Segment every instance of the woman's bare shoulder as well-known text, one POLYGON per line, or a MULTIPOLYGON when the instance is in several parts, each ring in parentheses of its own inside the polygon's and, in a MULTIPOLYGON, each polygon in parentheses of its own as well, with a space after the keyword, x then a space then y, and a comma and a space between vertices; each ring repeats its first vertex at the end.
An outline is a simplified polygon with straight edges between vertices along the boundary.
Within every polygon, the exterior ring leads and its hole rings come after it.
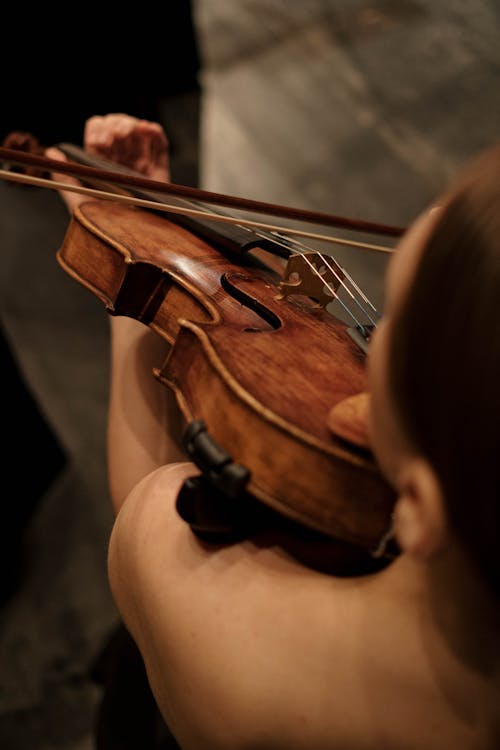
POLYGON ((289 589, 297 594, 296 584, 300 582, 302 590, 323 593, 323 589, 345 591, 346 585, 341 580, 320 573, 304 565, 285 551, 286 546, 279 543, 279 537, 275 534, 230 544, 216 544, 205 542, 195 535, 176 510, 176 500, 185 480, 200 473, 192 463, 182 462, 161 467, 144 478, 134 489, 124 503, 117 517, 111 538, 110 551, 111 563, 114 567, 114 556, 118 555, 120 564, 153 581, 161 587, 179 586, 182 579, 182 587, 204 585, 212 576, 219 589, 228 588, 234 596, 238 595, 237 581, 242 585, 249 579, 262 596, 274 580, 282 586, 283 596, 289 589))
MULTIPOLYGON (((297 590, 310 592, 311 596, 322 594, 324 587, 342 589, 342 584, 331 577, 320 574, 306 567, 286 553, 282 547, 270 541, 256 543, 250 539, 232 544, 210 544, 197 537, 176 510, 176 500, 185 479, 200 473, 192 463, 184 462, 161 467, 143 479, 128 496, 117 517, 110 542, 110 574, 113 585, 120 586, 127 570, 126 583, 134 577, 151 592, 169 591, 171 597, 185 596, 188 591, 202 604, 207 585, 213 583, 212 591, 220 592, 220 596, 237 598, 241 595, 247 602, 251 593, 253 602, 276 594, 275 587, 279 585, 282 598, 290 594, 296 602, 297 590)), ((168 599, 164 607, 170 607, 168 599)))
POLYGON ((291 726, 308 714, 313 692, 332 689, 330 669, 324 665, 331 661, 336 629, 339 655, 334 670, 340 679, 343 670, 340 654, 346 651, 345 634, 352 633, 352 627, 346 627, 347 606, 337 606, 346 588, 342 582, 304 567, 276 546, 257 545, 250 541, 229 545, 210 545, 199 540, 175 511, 175 500, 185 478, 198 472, 191 464, 177 464, 155 471, 135 488, 119 513, 110 546, 110 581, 117 605, 145 659, 154 692, 168 722, 175 726, 190 746, 191 734, 198 726, 204 737, 217 736, 218 746, 239 747, 236 737, 251 733, 259 726, 272 734, 275 723, 277 734, 285 715, 291 726), (223 728, 216 719, 221 714, 237 718, 237 727, 227 717, 223 728), (266 699, 260 692, 265 684, 266 699))

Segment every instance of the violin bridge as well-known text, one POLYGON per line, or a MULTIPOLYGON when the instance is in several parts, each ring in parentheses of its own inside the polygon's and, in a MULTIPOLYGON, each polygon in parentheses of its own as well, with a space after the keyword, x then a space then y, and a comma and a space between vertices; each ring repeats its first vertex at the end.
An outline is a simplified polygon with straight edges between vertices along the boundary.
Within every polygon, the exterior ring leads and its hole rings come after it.
POLYGON ((291 255, 285 268, 284 279, 280 282, 281 300, 291 295, 304 295, 310 297, 320 306, 325 308, 336 298, 338 289, 344 280, 345 274, 342 269, 332 258, 320 253, 311 252, 291 255))

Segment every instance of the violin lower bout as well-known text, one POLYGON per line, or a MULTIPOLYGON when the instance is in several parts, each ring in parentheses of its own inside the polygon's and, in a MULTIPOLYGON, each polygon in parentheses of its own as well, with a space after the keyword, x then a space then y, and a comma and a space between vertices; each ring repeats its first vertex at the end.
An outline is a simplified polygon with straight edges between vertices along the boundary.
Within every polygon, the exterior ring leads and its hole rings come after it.
MULTIPOLYGON (((274 510, 305 526, 337 539, 374 551, 389 527, 394 501, 393 490, 385 483, 371 455, 327 434, 320 438, 303 429, 299 421, 288 421, 269 406, 269 400, 257 398, 237 380, 220 357, 210 338, 210 327, 182 320, 178 336, 163 367, 155 373, 158 379, 174 391, 186 423, 201 419, 208 425, 211 437, 231 455, 233 461, 249 468, 251 475, 247 491, 274 510)), ((298 403, 297 410, 308 406, 298 403)))

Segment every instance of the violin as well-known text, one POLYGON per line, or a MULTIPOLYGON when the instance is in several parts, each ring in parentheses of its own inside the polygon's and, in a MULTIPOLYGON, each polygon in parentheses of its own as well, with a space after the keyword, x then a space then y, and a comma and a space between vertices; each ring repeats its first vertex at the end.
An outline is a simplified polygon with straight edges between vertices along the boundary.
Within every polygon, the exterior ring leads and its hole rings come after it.
MULTIPOLYGON (((174 393, 185 423, 184 448, 201 473, 186 484, 179 497, 178 510, 201 535, 222 536, 228 528, 241 527, 263 507, 297 525, 375 557, 398 554, 387 542, 395 496, 374 460, 367 432, 368 393, 365 366, 367 346, 378 315, 351 277, 329 256, 313 252, 296 252, 300 244, 282 231, 264 230, 260 223, 200 212, 200 203, 187 203, 186 196, 245 209, 264 211, 264 204, 151 181, 69 144, 58 145, 73 161, 64 163, 0 148, 0 159, 73 174, 94 185, 112 187, 111 200, 88 200, 74 212, 56 259, 65 271, 101 301, 110 315, 126 315, 144 323, 170 344, 169 354, 152 374, 174 393), (353 322, 349 325, 325 309, 337 298, 353 322), (278 261, 266 262, 248 252, 253 248, 263 249, 278 261), (124 205, 123 189, 134 196, 135 206, 124 205), (217 503, 224 505, 224 513, 212 512, 217 503)), ((351 227, 354 220, 287 208, 305 220, 351 227)), ((398 236, 403 229, 360 222, 362 230, 398 236)), ((271 206, 269 213, 278 213, 285 207, 271 206)))

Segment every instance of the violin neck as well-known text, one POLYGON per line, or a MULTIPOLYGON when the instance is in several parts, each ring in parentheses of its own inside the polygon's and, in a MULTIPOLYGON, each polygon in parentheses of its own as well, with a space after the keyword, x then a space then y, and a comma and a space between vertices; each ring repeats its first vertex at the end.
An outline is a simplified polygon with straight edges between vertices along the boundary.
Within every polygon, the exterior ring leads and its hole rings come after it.
MULTIPOLYGON (((224 252, 240 254, 257 247, 265 249, 275 255, 286 258, 290 256, 290 251, 270 239, 264 238, 248 228, 239 226, 235 224, 223 224, 219 222, 173 213, 167 215, 170 220, 186 228, 211 243, 216 245, 224 252)), ((80 164, 106 170, 112 170, 123 175, 142 176, 136 171, 87 152, 82 148, 70 143, 61 143, 56 146, 71 160, 80 164)), ((203 204, 154 191, 136 187, 120 188, 120 192, 129 194, 139 198, 179 207, 203 209, 203 204)), ((114 192, 118 192, 117 186, 106 183, 100 183, 98 187, 114 192)), ((164 217, 166 212, 161 212, 164 217)))

